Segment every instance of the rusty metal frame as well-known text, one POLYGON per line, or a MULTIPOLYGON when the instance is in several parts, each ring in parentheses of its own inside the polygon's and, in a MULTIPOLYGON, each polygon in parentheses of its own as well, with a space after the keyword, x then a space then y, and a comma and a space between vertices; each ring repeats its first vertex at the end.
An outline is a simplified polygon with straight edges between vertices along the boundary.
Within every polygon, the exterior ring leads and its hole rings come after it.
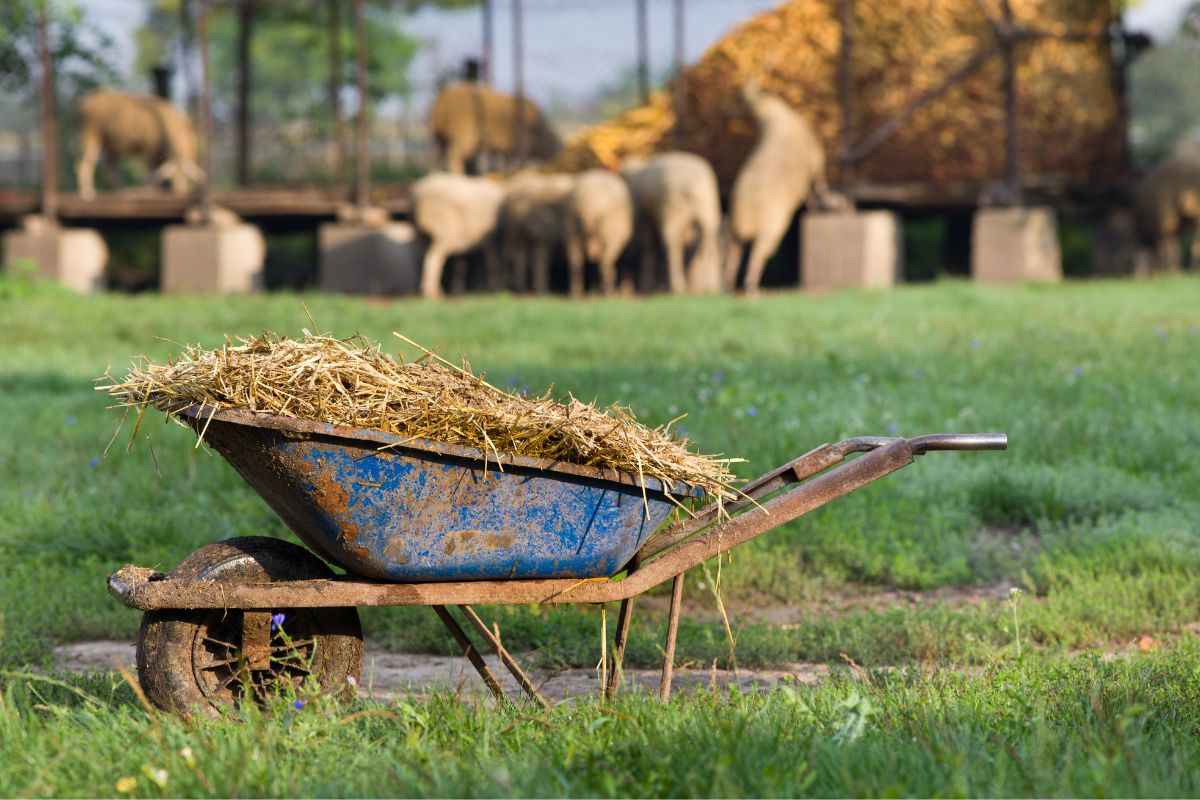
POLYGON ((552 604, 621 602, 612 670, 603 682, 602 693, 610 698, 619 683, 621 662, 627 642, 634 598, 669 579, 674 579, 660 691, 664 703, 670 696, 685 571, 912 463, 919 455, 936 450, 1004 450, 1008 442, 1004 434, 937 434, 911 438, 859 437, 821 446, 745 485, 741 500, 723 505, 712 504, 651 538, 630 564, 623 578, 565 579, 423 583, 402 584, 372 581, 349 576, 327 579, 238 584, 213 581, 180 581, 150 569, 127 565, 107 579, 109 590, 123 605, 140 610, 241 608, 260 616, 264 609, 404 605, 430 605, 497 698, 507 699, 499 682, 446 606, 455 604, 496 653, 526 693, 544 707, 549 705, 499 640, 471 608, 472 604, 552 604))

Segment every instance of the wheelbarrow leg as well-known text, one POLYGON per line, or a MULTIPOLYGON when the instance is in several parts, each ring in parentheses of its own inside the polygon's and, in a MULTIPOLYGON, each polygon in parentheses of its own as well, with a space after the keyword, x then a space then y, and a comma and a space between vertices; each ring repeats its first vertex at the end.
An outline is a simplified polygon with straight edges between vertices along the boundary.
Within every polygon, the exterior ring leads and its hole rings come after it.
POLYGON ((663 664, 662 676, 660 686, 660 700, 664 703, 668 702, 670 698, 674 666, 674 660, 685 573, 681 573, 674 578, 663 664))
POLYGON ((487 665, 466 634, 443 605, 435 605, 431 607, 463 650, 465 655, 480 675, 493 694, 502 701, 508 701, 507 697, 497 678, 487 665))
POLYGON ((519 665, 503 646, 499 638, 486 625, 470 605, 458 605, 459 608, 471 624, 496 652, 502 662, 528 696, 534 700, 541 706, 548 709, 551 705, 537 689, 529 678, 519 665))
POLYGON ((613 649, 612 667, 607 677, 607 682, 604 688, 604 697, 607 701, 612 699, 621 678, 623 656, 627 641, 631 618, 634 597, 623 599, 620 605, 613 649))

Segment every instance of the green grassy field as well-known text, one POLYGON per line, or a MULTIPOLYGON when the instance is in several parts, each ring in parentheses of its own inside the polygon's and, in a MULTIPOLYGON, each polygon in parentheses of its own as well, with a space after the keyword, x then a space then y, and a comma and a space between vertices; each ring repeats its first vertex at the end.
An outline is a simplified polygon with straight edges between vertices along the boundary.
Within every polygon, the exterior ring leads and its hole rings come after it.
MULTIPOLYGON (((877 732, 842 748, 828 734, 850 682, 764 698, 682 700, 657 724, 653 705, 632 700, 607 722, 591 707, 557 711, 549 719, 477 718, 474 711, 419 729, 420 746, 387 767, 381 785, 331 783, 359 770, 321 768, 289 750, 289 729, 344 753, 377 740, 411 740, 413 725, 374 715, 340 727, 347 711, 282 730, 276 717, 212 732, 220 759, 264 759, 270 747, 284 748, 298 782, 262 763, 244 783, 220 783, 215 793, 383 793, 425 790, 453 794, 537 793, 1195 793, 1191 773, 1174 774, 1171 759, 1195 759, 1195 660, 1188 626, 1200 618, 1200 378, 1200 280, 1182 279, 997 289, 950 283, 816 297, 780 293, 752 303, 726 297, 586 303, 483 297, 438 305, 287 295, 210 300, 124 295, 80 298, 6 279, 0 289, 0 670, 42 663, 58 642, 133 635, 138 617, 107 597, 103 576, 125 562, 169 567, 204 543, 237 535, 285 534, 283 526, 220 458, 194 448, 190 432, 152 420, 153 456, 142 436, 125 455, 129 426, 104 457, 118 417, 92 388, 92 378, 140 353, 164 358, 183 342, 217 346, 222 337, 270 329, 293 334, 308 324, 301 298, 323 329, 387 340, 395 329, 450 356, 461 350, 494 383, 629 404, 653 425, 688 411, 683 427, 701 450, 745 457, 739 472, 749 478, 824 441, 865 434, 1003 430, 1011 436, 1008 453, 939 453, 738 550, 721 567, 723 597, 734 613, 735 659, 741 667, 849 657, 864 665, 981 665, 988 677, 895 678, 869 696, 881 710, 877 732), (881 590, 990 587, 1021 586, 1020 637, 1004 601, 893 607, 869 601, 881 590), (1061 661, 1062 654, 1081 648, 1120 648, 1140 635, 1152 635, 1173 652, 1131 662, 1061 661), (687 745, 701 725, 712 725, 711 751, 735 753, 776 733, 781 739, 755 769, 687 745), (503 774, 482 755, 432 769, 466 735, 506 766, 503 774), (647 742, 643 776, 626 776, 621 765, 636 737, 647 742), (970 760, 939 765, 936 755, 984 747, 992 768, 970 760), (1155 752, 1146 774, 1117 780, 1122 758, 1138 758, 1155 752), (541 757, 579 765, 579 773, 530 774, 541 757), (787 626, 764 622, 767 607, 789 616, 787 626), (1024 719, 1015 706, 1017 696, 1037 707, 1024 719), (1012 666, 1020 642, 1028 663, 1012 666), (672 767, 672 756, 704 768, 672 767)), ((8 742, 14 730, 42 731, 50 753, 84 746, 81 732, 112 727, 130 737, 154 724, 120 692, 96 705, 27 699, 11 685, 0 718, 8 742)), ((512 650, 534 650, 541 663, 591 666, 597 659, 595 610, 490 609, 512 650)), ((713 566, 689 577, 689 617, 680 633, 680 660, 728 663, 731 648, 713 615, 713 566)), ((364 612, 366 632, 385 645, 412 651, 451 652, 431 613, 416 609, 364 612)), ((91 768, 64 754, 57 763, 37 760, 0 788, 7 793, 112 793, 91 768)), ((628 658, 636 664, 657 662, 662 616, 638 613, 628 658)), ((413 705, 413 714, 443 714, 437 703, 413 705)), ((202 783, 184 783, 166 793, 208 791, 202 783)), ((150 749, 122 755, 135 771, 150 749)), ((17 759, 0 748, 0 775, 17 759)), ((171 737, 188 733, 162 722, 171 737)))

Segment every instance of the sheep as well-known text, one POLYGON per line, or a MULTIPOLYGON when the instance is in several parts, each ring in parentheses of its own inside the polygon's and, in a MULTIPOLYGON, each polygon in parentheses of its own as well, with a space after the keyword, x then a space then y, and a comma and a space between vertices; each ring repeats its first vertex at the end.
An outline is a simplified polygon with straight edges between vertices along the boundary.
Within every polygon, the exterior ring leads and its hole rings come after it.
POLYGON ((570 287, 572 296, 581 296, 584 291, 584 261, 597 261, 603 294, 610 295, 615 292, 617 281, 617 260, 630 240, 633 230, 633 205, 628 186, 620 176, 606 170, 588 170, 578 176, 566 201, 567 253, 570 272, 570 287))
POLYGON ((627 162, 622 171, 634 202, 637 228, 644 256, 653 250, 655 235, 666 250, 670 290, 674 293, 689 291, 696 293, 720 291, 721 285, 718 246, 721 218, 717 180, 711 165, 701 156, 682 152, 669 152, 627 162), (698 246, 685 272, 684 263, 685 249, 698 238, 698 246))
POLYGON ((562 174, 522 173, 510 181, 500 213, 500 228, 503 236, 505 261, 511 265, 514 273, 514 288, 518 291, 527 290, 531 265, 532 267, 532 291, 540 294, 548 291, 550 263, 556 248, 563 243, 567 227, 566 214, 566 202, 575 182, 574 176, 562 174))
MULTIPOLYGON (((1200 154, 1187 147, 1181 147, 1158 163, 1137 185, 1134 192, 1134 216, 1137 233, 1143 248, 1137 271, 1141 274, 1154 270, 1178 271, 1182 265, 1181 236, 1190 230, 1195 231, 1200 218, 1200 154), (1146 250, 1151 250, 1154 255, 1147 257, 1146 250)), ((1192 256, 1193 264, 1199 254, 1194 244, 1192 256)))
POLYGON ((825 157, 821 142, 809 122, 780 98, 762 91, 755 83, 742 86, 742 96, 758 123, 760 131, 758 141, 737 175, 730 196, 729 225, 730 238, 724 277, 726 290, 735 290, 744 247, 751 245, 745 280, 745 291, 749 296, 757 293, 766 261, 776 252, 798 209, 805 203, 811 190, 819 201, 826 196, 825 157))
MULTIPOLYGON (((439 150, 439 156, 446 169, 455 173, 464 173, 468 161, 483 153, 509 159, 517 154, 515 122, 518 106, 514 97, 498 92, 486 85, 472 81, 458 81, 444 85, 436 97, 430 113, 430 126, 439 150)), ((535 160, 547 160, 554 157, 562 148, 561 141, 536 104, 524 98, 522 116, 526 156, 535 160)))
POLYGON ((445 261, 449 256, 462 254, 479 247, 483 247, 489 281, 495 286, 498 270, 494 238, 500 208, 505 195, 504 188, 493 180, 443 173, 434 173, 419 180, 412 186, 413 224, 427 241, 421 276, 421 292, 424 297, 434 299, 442 296, 441 280, 445 261))
POLYGON ((80 102, 78 112, 81 153, 76 165, 76 174, 81 198, 88 200, 95 198, 94 177, 95 169, 101 155, 105 155, 110 163, 124 156, 137 156, 146 162, 154 180, 170 180, 175 195, 186 192, 188 179, 198 182, 205 176, 196 163, 197 152, 196 135, 189 119, 180 109, 160 98, 102 89, 87 93, 80 102))

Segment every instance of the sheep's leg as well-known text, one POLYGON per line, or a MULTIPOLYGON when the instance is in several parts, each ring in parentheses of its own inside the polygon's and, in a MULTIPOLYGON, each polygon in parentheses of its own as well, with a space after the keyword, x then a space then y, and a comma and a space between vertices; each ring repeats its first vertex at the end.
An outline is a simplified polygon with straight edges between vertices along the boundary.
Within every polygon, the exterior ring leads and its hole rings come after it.
POLYGON ((452 295, 462 295, 466 293, 469 267, 469 263, 465 255, 459 255, 453 258, 450 290, 452 295))
POLYGON ((503 279, 501 261, 494 241, 488 240, 483 247, 483 253, 487 286, 488 291, 493 292, 499 291, 503 284, 503 279))
POLYGON ((659 280, 658 273, 658 241, 648 232, 640 235, 640 263, 637 278, 637 288, 640 293, 647 294, 651 293, 657 289, 659 280))
POLYGON ((1182 254, 1182 248, 1177 233, 1171 233, 1161 237, 1159 241, 1157 267, 1159 271, 1170 273, 1178 272, 1182 254))
POLYGON ((611 252, 605 252, 602 256, 598 264, 598 269, 601 283, 602 293, 607 296, 615 295, 617 288, 617 266, 618 254, 611 252))
POLYGON ((738 276, 744 251, 744 244, 731 237, 729 243, 724 272, 724 287, 727 292, 732 292, 736 290, 738 276))
POLYGON ((543 244, 538 244, 533 249, 532 259, 533 273, 533 291, 539 295, 546 294, 549 290, 549 264, 550 256, 549 249, 543 244))
POLYGON ((685 231, 679 230, 663 230, 663 238, 667 255, 668 277, 670 291, 675 294, 681 294, 687 291, 687 282, 684 264, 684 245, 685 231))
POLYGON ((443 296, 441 285, 442 274, 446 258, 446 254, 436 247, 431 245, 426 251, 423 261, 421 280, 421 294, 428 299, 437 299, 443 296))
POLYGON ((529 263, 527 250, 523 245, 510 250, 513 269, 513 290, 517 293, 526 293, 529 289, 529 263))
POLYGON ((569 270, 569 278, 570 294, 574 299, 582 298, 585 293, 585 282, 584 278, 585 262, 582 242, 578 236, 571 236, 566 244, 567 257, 569 270))
POLYGON ((82 137, 82 151, 76 166, 77 183, 81 197, 86 200, 95 199, 94 173, 100 153, 100 143, 97 137, 85 131, 82 137))
POLYGON ((745 283, 745 290, 747 295, 757 295, 767 260, 776 252, 786 232, 790 218, 781 222, 777 222, 765 226, 761 229, 752 246, 748 262, 745 283))

